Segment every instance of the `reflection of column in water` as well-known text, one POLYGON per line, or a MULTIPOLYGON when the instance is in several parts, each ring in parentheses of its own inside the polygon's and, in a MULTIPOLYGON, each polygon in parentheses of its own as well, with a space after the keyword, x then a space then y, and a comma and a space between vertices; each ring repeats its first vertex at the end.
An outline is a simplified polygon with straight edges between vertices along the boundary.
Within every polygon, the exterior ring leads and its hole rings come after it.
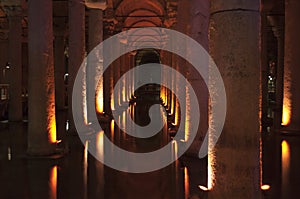
POLYGON ((184 196, 185 194, 185 199, 188 199, 189 197, 189 175, 187 167, 184 167, 184 194, 185 192, 184 196))
POLYGON ((85 142, 85 143, 83 162, 83 177, 84 189, 83 193, 84 199, 87 199, 87 181, 88 165, 88 145, 89 143, 87 139, 85 142))
POLYGON ((49 181, 50 189, 50 199, 56 199, 57 197, 57 166, 53 166, 50 171, 50 177, 49 181))
POLYGON ((289 182, 290 164, 290 147, 287 141, 283 140, 281 144, 282 148, 282 198, 290 198, 289 195, 289 182))

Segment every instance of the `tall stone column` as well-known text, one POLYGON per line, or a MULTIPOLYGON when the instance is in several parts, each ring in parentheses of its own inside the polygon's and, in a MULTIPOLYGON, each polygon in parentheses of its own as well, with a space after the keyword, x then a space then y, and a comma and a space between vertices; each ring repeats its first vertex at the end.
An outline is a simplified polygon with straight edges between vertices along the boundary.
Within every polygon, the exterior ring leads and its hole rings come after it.
POLYGON ((9 2, 5 3, 5 0, 3 6, 5 11, 8 16, 9 24, 9 49, 8 47, 9 53, 9 58, 10 68, 8 72, 8 82, 10 87, 9 90, 9 121, 22 121, 23 116, 22 113, 22 13, 21 2, 16 0, 9 2))
MULTIPOLYGON (((85 55, 85 7, 84 0, 70 0, 69 3, 69 55, 68 72, 69 76, 68 83, 68 110, 69 128, 69 132, 74 133, 75 131, 75 125, 73 120, 72 103, 72 98, 73 88, 76 76, 79 69, 84 59, 85 55)), ((80 116, 82 120, 85 120, 84 111, 85 108, 83 102, 84 96, 82 96, 82 107, 77 107, 82 109, 82 115, 80 116)), ((83 95, 82 91, 75 91, 77 95, 83 95)))
POLYGON ((299 131, 300 129, 300 87, 299 89, 300 81, 300 68, 299 64, 300 40, 299 34, 300 34, 299 20, 300 14, 300 2, 297 0, 286 0, 285 9, 285 50, 284 73, 284 93, 283 108, 284 114, 283 118, 288 122, 285 125, 285 130, 292 131, 299 131))
POLYGON ((65 108, 66 93, 66 89, 65 85, 64 76, 66 72, 65 63, 65 20, 63 19, 55 19, 54 22, 54 37, 55 35, 54 44, 54 51, 55 81, 55 94, 56 108, 57 110, 61 110, 65 108))
MULTIPOLYGON (((180 18, 178 22, 178 30, 186 34, 195 40, 204 48, 208 50, 208 36, 209 14, 209 0, 192 0, 187 2, 182 0, 178 1, 178 9, 179 7, 178 15, 180 18)), ((196 137, 190 148, 188 152, 193 155, 197 156, 201 146, 203 140, 207 131, 208 125, 208 92, 207 87, 203 79, 207 77, 202 77, 198 74, 196 70, 187 64, 184 64, 187 66, 179 66, 182 67, 187 67, 186 76, 188 80, 192 86, 196 94, 199 103, 199 107, 201 111, 201 115, 199 127, 196 137)), ((187 123, 193 122, 195 120, 187 115, 188 120, 187 123)), ((187 53, 193 54, 192 49, 187 46, 187 53)), ((208 59, 207 61, 207 75, 208 73, 208 59)), ((202 59, 205 59, 204 55, 202 59)), ((202 56, 200 55, 194 55, 197 56, 202 56)), ((186 92, 189 94, 189 91, 186 92)))
POLYGON ((42 1, 38 0, 30 0, 28 4, 28 36, 29 58, 29 66, 28 71, 29 75, 28 80, 28 103, 29 111, 28 115, 29 119, 28 130, 28 153, 32 155, 48 155, 54 153, 56 138, 55 102, 54 74, 53 53, 53 32, 52 25, 53 27, 52 14, 52 0, 46 0, 42 1))
POLYGON ((211 11, 209 47, 211 55, 218 67, 223 78, 225 86, 227 98, 227 113, 224 127, 221 135, 213 151, 213 155, 209 161, 212 167, 208 174, 210 191, 208 195, 211 198, 261 198, 259 174, 259 159, 260 119, 259 115, 260 97, 260 0, 233 1, 211 0, 211 11))
MULTIPOLYGON (((99 53, 96 52, 91 55, 91 59, 88 59, 87 70, 87 92, 91 92, 91 89, 96 89, 96 107, 91 101, 94 99, 89 99, 87 94, 87 114, 89 119, 90 113, 96 112, 102 113, 104 108, 104 99, 103 94, 104 90, 103 86, 103 77, 99 77, 99 82, 96 82, 94 77, 92 76, 96 75, 96 77, 103 73, 103 66, 99 61, 96 65, 93 62, 94 59, 100 60, 99 53)), ((88 12, 88 54, 97 46, 103 41, 103 11, 100 9, 89 9, 88 12)), ((96 121, 91 121, 88 119, 89 122, 94 122, 96 121)))

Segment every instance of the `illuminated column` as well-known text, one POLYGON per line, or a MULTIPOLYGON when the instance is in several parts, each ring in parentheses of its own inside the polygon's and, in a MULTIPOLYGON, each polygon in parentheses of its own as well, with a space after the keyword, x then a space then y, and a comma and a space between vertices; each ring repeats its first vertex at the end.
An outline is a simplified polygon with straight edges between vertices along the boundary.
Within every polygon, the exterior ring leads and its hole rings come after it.
POLYGON ((272 27, 273 32, 277 39, 277 50, 278 48, 277 55, 277 60, 276 81, 276 107, 273 124, 275 129, 277 129, 277 130, 281 128, 282 118, 282 113, 283 93, 283 76, 284 70, 283 72, 284 64, 284 16, 277 15, 275 16, 269 16, 268 18, 272 27))
MULTIPOLYGON (((90 118, 89 114, 95 112, 95 108, 98 113, 103 113, 104 109, 103 88, 103 77, 99 77, 99 82, 96 82, 94 78, 88 76, 89 74, 99 76, 103 71, 103 65, 99 62, 95 65, 91 59, 91 65, 89 64, 89 60, 88 58, 87 71, 88 71, 87 76, 87 92, 91 92, 91 89, 94 90, 96 85, 96 108, 94 104, 90 102, 94 99, 89 99, 87 94, 87 108, 88 118, 90 118)), ((103 38, 103 11, 100 9, 89 9, 88 11, 89 15, 88 22, 88 53, 89 53, 97 46, 102 42, 103 38)), ((90 55, 92 59, 96 58, 101 61, 99 55, 96 51, 92 51, 96 52, 91 55, 90 55)), ((96 122, 94 121, 88 121, 91 122, 96 122)))
POLYGON ((28 153, 32 155, 48 155, 55 152, 56 134, 55 107, 55 98, 53 52, 52 7, 52 0, 46 0, 42 1, 38 0, 30 0, 28 6, 28 40, 29 56, 28 81, 28 105, 29 111, 28 115, 29 119, 28 130, 28 153))
MULTIPOLYGON (((185 1, 179 1, 178 6, 180 9, 177 14, 182 18, 178 23, 179 30, 186 34, 201 44, 204 49, 208 49, 208 36, 209 14, 209 0, 192 0, 187 2, 185 1)), ((187 67, 186 71, 187 77, 195 92, 199 103, 199 107, 201 111, 201 115, 200 122, 196 137, 190 148, 188 152, 196 156, 197 156, 204 137, 207 131, 208 123, 208 94, 207 87, 205 83, 202 78, 207 78, 205 77, 200 77, 197 73, 197 71, 187 64, 179 67, 187 67)), ((195 120, 188 115, 187 114, 187 119, 186 124, 192 123, 195 120)), ((195 53, 187 45, 187 53, 190 54, 195 53)), ((207 74, 208 72, 208 60, 207 61, 207 66, 201 66, 203 67, 207 67, 207 74)), ((205 56, 199 55, 193 55, 196 56, 201 56, 205 59, 207 59, 205 56)), ((190 90, 186 92, 189 94, 190 90)), ((186 99, 189 99, 187 95, 186 99)))
MULTIPOLYGON (((69 3, 69 56, 68 71, 69 75, 68 82, 68 118, 70 123, 69 127, 69 131, 73 133, 75 132, 75 128, 73 119, 72 110, 72 95, 74 83, 77 73, 84 59, 85 53, 85 9, 84 0, 70 0, 69 3)), ((78 91, 77 95, 83 95, 81 91, 78 91)), ((86 119, 82 114, 82 120, 86 119)))
POLYGON ((222 198, 225 196, 228 198, 261 198, 259 166, 259 156, 260 120, 259 116, 260 94, 260 0, 230 1, 211 0, 211 10, 209 47, 211 55, 219 69, 224 81, 227 98, 227 113, 224 127, 221 135, 213 151, 212 168, 208 173, 209 177, 214 175, 208 187, 212 190, 208 193, 209 198, 222 198))
POLYGON ((284 89, 283 112, 283 122, 285 126, 285 130, 292 131, 300 131, 300 91, 299 87, 300 83, 300 68, 299 64, 300 40, 299 34, 300 34, 299 20, 300 14, 300 2, 297 0, 287 0, 285 6, 285 47, 284 80, 284 89))
POLYGON ((54 37, 55 35, 54 42, 54 61, 55 71, 54 69, 55 75, 55 98, 56 106, 57 110, 61 110, 65 108, 65 93, 66 91, 64 77, 66 71, 65 68, 65 57, 64 53, 65 49, 65 37, 64 39, 65 33, 65 20, 60 19, 56 19, 55 21, 54 19, 54 37))
POLYGON ((16 0, 8 2, 4 2, 3 6, 6 13, 8 15, 9 25, 9 57, 10 68, 8 73, 9 87, 9 121, 22 121, 22 13, 21 2, 16 0))

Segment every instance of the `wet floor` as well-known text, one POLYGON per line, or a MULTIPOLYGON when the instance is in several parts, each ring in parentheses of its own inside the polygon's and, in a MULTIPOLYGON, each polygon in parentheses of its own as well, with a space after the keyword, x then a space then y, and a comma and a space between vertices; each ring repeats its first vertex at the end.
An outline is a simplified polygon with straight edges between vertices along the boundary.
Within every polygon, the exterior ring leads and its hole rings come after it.
MULTIPOLYGON (((87 148, 93 144, 91 140, 82 143, 78 136, 66 134, 66 111, 60 111, 57 118, 58 138, 62 139, 61 148, 66 149, 67 153, 63 156, 57 156, 38 158, 26 157, 27 123, 13 123, 9 124, 1 123, 0 140, 0 198, 8 199, 12 198, 65 199, 92 199, 96 198, 113 199, 174 199, 207 198, 207 194, 199 189, 197 185, 204 185, 207 180, 207 175, 206 171, 207 161, 184 156, 178 161, 161 170, 142 174, 135 174, 118 171, 105 166, 88 153, 87 148)), ((277 199, 297 198, 300 193, 300 136, 291 135, 289 136, 278 133, 262 133, 262 157, 263 163, 262 168, 262 184, 270 185, 270 189, 263 192, 264 198, 277 199)), ((163 146, 171 140, 166 128, 156 135, 152 137, 147 141, 131 137, 122 132, 115 123, 110 121, 105 125, 104 132, 107 137, 117 145, 127 150, 137 152, 149 152, 163 146)), ((150 105, 136 106, 131 109, 135 122, 146 126, 150 119, 146 113, 150 105)), ((100 151, 101 155, 105 155, 103 147, 100 151)), ((120 122, 126 125, 126 120, 120 122)), ((97 141, 101 142, 101 136, 97 141)))

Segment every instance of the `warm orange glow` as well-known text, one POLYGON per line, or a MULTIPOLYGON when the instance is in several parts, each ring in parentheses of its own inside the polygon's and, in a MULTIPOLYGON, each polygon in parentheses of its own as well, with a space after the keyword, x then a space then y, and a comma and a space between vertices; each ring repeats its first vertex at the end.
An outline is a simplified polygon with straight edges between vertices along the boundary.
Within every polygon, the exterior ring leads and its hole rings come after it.
POLYGON ((271 188, 270 185, 262 185, 261 188, 261 190, 266 191, 270 189, 271 188))
POLYGON ((190 115, 190 99, 188 87, 186 87, 186 106, 185 121, 185 141, 188 141, 190 132, 190 124, 191 120, 190 115))
POLYGON ((111 120, 110 130, 111 132, 111 137, 113 141, 114 139, 114 135, 115 125, 115 121, 113 120, 111 120))
POLYGON ((52 107, 51 104, 49 108, 48 106, 48 133, 49 141, 50 143, 54 143, 58 142, 55 140, 57 139, 56 136, 56 119, 55 112, 55 108, 54 104, 52 107))
MULTIPOLYGON (((211 109, 209 109, 209 120, 208 139, 208 177, 207 186, 207 190, 212 190, 214 186, 215 178, 215 155, 214 146, 213 144, 215 140, 214 133, 214 116, 211 112, 211 109)), ((211 103, 211 102, 212 101, 208 102, 211 103)))
POLYGON ((123 82, 122 89, 121 93, 122 91, 122 102, 126 102, 126 96, 127 98, 126 89, 126 80, 124 77, 122 84, 123 82))
POLYGON ((98 83, 96 94, 96 111, 99 113, 103 113, 104 111, 104 102, 103 87, 103 78, 100 78, 99 85, 98 83))
POLYGON ((290 160, 290 147, 287 141, 283 140, 281 144, 282 148, 282 163, 283 171, 285 170, 283 169, 287 169, 289 168, 290 160))
POLYGON ((203 191, 208 191, 210 190, 206 187, 201 185, 197 186, 203 191))
POLYGON ((50 177, 49 181, 50 187, 50 198, 52 199, 56 199, 57 197, 57 166, 55 166, 51 168, 50 173, 50 177))
MULTIPOLYGON (((282 190, 284 190, 286 191, 283 191, 283 194, 287 193, 286 190, 288 188, 290 184, 290 177, 289 179, 290 173, 290 147, 287 141, 283 140, 281 144, 282 150, 282 157, 281 162, 282 166, 281 171, 282 169, 282 178, 281 176, 282 182, 282 190)), ((283 198, 286 198, 284 195, 283 198)))
POLYGON ((283 104, 282 120, 282 125, 285 126, 286 126, 290 123, 291 115, 291 104, 290 99, 285 96, 284 95, 283 104))
POLYGON ((176 104, 175 107, 175 114, 173 126, 174 124, 175 126, 179 124, 179 118, 180 120, 179 115, 180 109, 179 104, 177 99, 175 103, 176 104))
POLYGON ((283 100, 283 104, 282 121, 282 125, 285 126, 289 125, 291 118, 292 114, 292 110, 291 107, 292 103, 291 99, 292 93, 291 88, 292 88, 291 84, 292 80, 291 81, 292 74, 292 70, 291 72, 289 64, 286 68, 285 66, 284 77, 283 100))
POLYGON ((96 138, 96 143, 97 157, 103 160, 104 158, 104 133, 102 129, 97 135, 96 138))
POLYGON ((177 143, 174 139, 172 142, 172 149, 174 161, 178 160, 177 159, 178 149, 177 143))
POLYGON ((188 199, 189 197, 189 176, 187 167, 184 167, 184 187, 185 195, 185 199, 188 199))
POLYGON ((208 183, 207 188, 208 190, 212 190, 214 185, 215 174, 213 169, 214 163, 215 165, 214 161, 215 163, 214 154, 211 152, 209 152, 208 157, 208 180, 207 185, 208 183))

